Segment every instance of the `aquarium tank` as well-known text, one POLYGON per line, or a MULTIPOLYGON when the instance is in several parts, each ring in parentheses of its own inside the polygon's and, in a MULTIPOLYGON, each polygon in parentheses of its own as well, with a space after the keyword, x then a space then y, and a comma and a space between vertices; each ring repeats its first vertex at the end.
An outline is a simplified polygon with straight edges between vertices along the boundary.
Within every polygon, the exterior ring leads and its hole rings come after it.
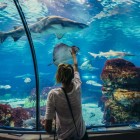
POLYGON ((40 119, 45 115, 47 96, 50 90, 60 86, 56 83, 55 78, 58 63, 67 63, 72 64, 71 57, 68 56, 70 47, 75 45, 78 49, 77 53, 78 67, 82 83, 82 96, 81 98, 83 115, 87 128, 91 128, 105 126, 113 127, 119 125, 140 124, 140 36, 140 0, 0 0, 0 128, 18 129, 27 130, 42 130, 41 125, 38 125, 40 119), (57 48, 60 44, 60 46, 65 44, 67 46, 65 51, 61 47, 57 48))

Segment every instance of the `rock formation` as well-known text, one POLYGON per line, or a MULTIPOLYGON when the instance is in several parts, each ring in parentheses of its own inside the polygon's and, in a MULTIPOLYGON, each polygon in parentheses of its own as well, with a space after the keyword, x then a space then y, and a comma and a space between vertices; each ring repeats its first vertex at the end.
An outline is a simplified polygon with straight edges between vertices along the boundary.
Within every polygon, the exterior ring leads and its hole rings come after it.
POLYGON ((107 60, 102 72, 101 77, 101 78, 103 82, 102 93, 102 100, 104 103, 104 121, 102 121, 106 124, 113 124, 126 123, 130 123, 139 122, 140 120, 140 68, 137 67, 132 63, 123 59, 110 59, 112 60, 107 60))

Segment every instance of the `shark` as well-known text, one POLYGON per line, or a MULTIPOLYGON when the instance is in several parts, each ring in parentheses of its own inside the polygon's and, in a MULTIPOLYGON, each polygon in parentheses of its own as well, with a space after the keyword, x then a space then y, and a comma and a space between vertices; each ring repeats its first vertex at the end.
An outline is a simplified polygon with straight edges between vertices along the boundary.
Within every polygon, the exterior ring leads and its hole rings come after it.
MULTIPOLYGON (((61 39, 64 35, 65 33, 72 32, 76 32, 81 30, 87 27, 88 27, 88 25, 83 23, 78 22, 70 19, 59 16, 49 16, 45 17, 42 17, 37 19, 37 22, 33 23, 28 26, 31 32, 36 33, 41 33, 45 32, 45 34, 55 34, 58 39, 61 39)), ((22 26, 15 26, 13 30, 6 32, 0 32, 0 42, 3 43, 7 37, 11 36, 13 38, 15 42, 21 38, 25 33, 24 27, 22 26)))
POLYGON ((93 53, 89 52, 88 53, 95 58, 98 57, 106 57, 107 59, 110 58, 118 57, 121 58, 127 56, 136 56, 133 54, 119 51, 115 51, 111 50, 108 52, 101 52, 98 54, 93 53))
POLYGON ((4 2, 0 2, 0 10, 4 10, 7 6, 7 3, 4 2))
POLYGON ((87 60, 81 64, 82 65, 78 67, 82 70, 86 70, 91 71, 98 69, 99 68, 94 67, 90 64, 90 60, 87 60))

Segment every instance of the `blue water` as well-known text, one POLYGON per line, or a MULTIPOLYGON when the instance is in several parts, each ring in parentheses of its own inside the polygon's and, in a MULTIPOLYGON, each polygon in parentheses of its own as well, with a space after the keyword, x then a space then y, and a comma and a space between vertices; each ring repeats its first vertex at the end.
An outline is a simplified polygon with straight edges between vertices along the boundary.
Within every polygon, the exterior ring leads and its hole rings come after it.
MULTIPOLYGON (((83 105, 88 103, 97 105, 97 103, 100 99, 102 93, 101 92, 102 82, 100 76, 105 63, 107 59, 106 57, 96 58, 92 57, 88 52, 97 53, 103 52, 107 52, 111 50, 116 51, 120 51, 130 53, 136 55, 133 57, 125 57, 125 59, 133 63, 138 67, 140 66, 140 19, 139 21, 140 13, 140 0, 61 0, 57 1, 53 0, 19 0, 21 6, 25 15, 28 24, 36 23, 37 18, 54 15, 61 16, 83 23, 88 24, 89 27, 79 32, 71 33, 69 32, 64 35, 62 39, 58 40, 54 34, 47 35, 39 33, 36 34, 34 33, 31 34, 35 48, 37 59, 39 73, 40 85, 40 91, 45 87, 51 87, 55 85, 55 78, 56 66, 54 65, 48 66, 48 64, 52 62, 53 58, 52 53, 54 48, 56 44, 61 43, 65 43, 70 46, 74 45, 79 47, 80 51, 78 54, 78 62, 79 70, 81 75, 82 83, 82 101, 83 105), (81 69, 79 68, 84 62, 89 60, 91 65, 97 69, 91 70, 89 68, 81 69), (91 80, 95 84, 87 84, 91 80)), ((10 88, 2 87, 0 89, 0 100, 17 99, 25 99, 31 94, 31 90, 36 87, 35 86, 34 72, 32 59, 29 44, 26 35, 24 35, 15 43, 12 38, 8 37, 0 46, 0 85, 4 86, 9 84, 10 88), (23 81, 27 78, 31 78, 30 82, 23 81)), ((0 0, 0 4, 7 3, 7 7, 3 9, 0 9, 0 31, 5 32, 12 30, 14 26, 21 26, 22 23, 16 8, 12 0, 0 0)), ((97 117, 96 119, 93 118, 96 124, 93 125, 100 125, 103 112, 97 107, 93 107, 93 111, 97 117), (98 118, 99 115, 101 118, 98 118)), ((88 120, 85 116, 86 123, 89 124, 88 120)))

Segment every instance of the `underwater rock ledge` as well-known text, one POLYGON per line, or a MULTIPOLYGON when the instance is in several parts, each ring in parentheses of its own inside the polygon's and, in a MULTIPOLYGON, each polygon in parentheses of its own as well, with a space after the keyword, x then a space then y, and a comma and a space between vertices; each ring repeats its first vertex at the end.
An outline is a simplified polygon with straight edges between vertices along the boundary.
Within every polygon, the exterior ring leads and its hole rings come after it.
POLYGON ((106 124, 111 124, 126 123, 139 122, 140 120, 140 85, 139 87, 140 79, 140 68, 135 66, 134 64, 128 61, 118 58, 120 59, 115 59, 107 60, 103 69, 101 76, 101 78, 103 82, 102 92, 102 96, 104 107, 104 118, 103 122, 106 124))
POLYGON ((138 86, 140 82, 140 68, 136 67, 135 66, 134 64, 130 62, 123 59, 113 59, 106 61, 106 63, 102 72, 101 77, 105 86, 113 85, 113 86, 117 88, 117 87, 128 88, 139 88, 140 90, 140 86, 138 86))

